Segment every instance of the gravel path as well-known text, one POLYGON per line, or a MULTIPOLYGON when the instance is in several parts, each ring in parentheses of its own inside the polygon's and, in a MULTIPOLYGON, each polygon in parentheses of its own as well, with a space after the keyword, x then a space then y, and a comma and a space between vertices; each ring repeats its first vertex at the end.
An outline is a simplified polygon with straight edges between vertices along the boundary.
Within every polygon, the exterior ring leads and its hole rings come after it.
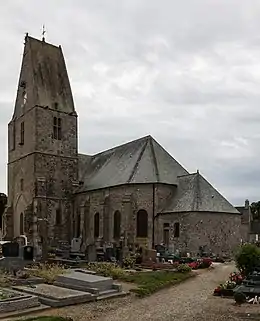
MULTIPOLYGON (((214 270, 199 272, 197 277, 179 285, 159 292, 147 298, 131 303, 112 312, 108 312, 105 316, 98 318, 99 321, 141 321, 146 320, 157 321, 180 320, 178 321, 203 320, 221 320, 215 308, 215 302, 212 298, 212 292, 217 284, 224 281, 228 278, 230 272, 234 271, 234 265, 218 265, 214 270)), ((222 304, 225 300, 221 299, 222 304)), ((226 321, 230 319, 222 319, 226 321)), ((214 297, 213 299, 219 300, 214 297)), ((231 304, 230 300, 227 301, 231 304)))
MULTIPOLYGON (((202 270, 196 271, 198 276, 176 286, 163 290, 144 299, 138 299, 132 296, 119 299, 97 302, 55 309, 40 313, 37 315, 57 315, 71 317, 75 321, 87 321, 91 320, 106 321, 160 321, 176 320, 181 321, 224 321, 248 320, 244 316, 251 312, 260 313, 260 307, 257 306, 247 305, 240 307, 234 306, 233 300, 229 299, 222 299, 211 295, 216 285, 228 279, 229 273, 234 271, 234 265, 230 264, 221 264, 210 270, 202 270)), ((260 317, 256 319, 260 320, 260 317)))

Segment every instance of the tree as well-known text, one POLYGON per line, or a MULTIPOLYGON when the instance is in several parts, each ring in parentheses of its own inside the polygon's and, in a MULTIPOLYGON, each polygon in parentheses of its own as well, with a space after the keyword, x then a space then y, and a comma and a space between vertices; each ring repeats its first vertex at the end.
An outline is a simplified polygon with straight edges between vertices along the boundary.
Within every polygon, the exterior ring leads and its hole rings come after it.
POLYGON ((255 267, 259 266, 260 262, 260 250, 256 245, 252 244, 245 244, 241 246, 240 246, 235 256, 236 265, 239 270, 242 274, 247 275, 253 271, 255 267))
POLYGON ((254 220, 260 219, 260 201, 256 202, 253 202, 250 207, 252 215, 254 220))

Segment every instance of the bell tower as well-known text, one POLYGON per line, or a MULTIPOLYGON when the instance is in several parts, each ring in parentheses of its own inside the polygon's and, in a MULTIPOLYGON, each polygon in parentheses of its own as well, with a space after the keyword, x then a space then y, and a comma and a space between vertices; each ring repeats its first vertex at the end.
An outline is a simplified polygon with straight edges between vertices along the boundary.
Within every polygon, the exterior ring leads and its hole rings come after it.
POLYGON ((47 221, 47 232, 50 240, 61 239, 69 239, 70 218, 72 214, 71 196, 74 182, 78 180, 77 116, 74 106, 73 98, 64 58, 61 47, 46 43, 44 37, 41 41, 26 35, 21 70, 18 84, 17 95, 13 115, 8 127, 8 211, 12 217, 13 229, 12 234, 9 229, 10 236, 17 236, 21 234, 30 234, 30 226, 26 224, 29 215, 32 211, 37 212, 37 216, 47 221), (36 208, 32 204, 37 204, 36 208))

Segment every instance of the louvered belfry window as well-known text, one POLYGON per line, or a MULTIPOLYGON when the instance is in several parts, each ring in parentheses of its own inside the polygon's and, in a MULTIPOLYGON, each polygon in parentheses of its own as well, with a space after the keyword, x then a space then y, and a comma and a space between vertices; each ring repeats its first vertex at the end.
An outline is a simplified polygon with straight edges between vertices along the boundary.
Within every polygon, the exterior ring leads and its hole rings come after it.
POLYGON ((61 140, 62 127, 62 123, 61 118, 55 117, 53 119, 53 138, 57 140, 61 140))

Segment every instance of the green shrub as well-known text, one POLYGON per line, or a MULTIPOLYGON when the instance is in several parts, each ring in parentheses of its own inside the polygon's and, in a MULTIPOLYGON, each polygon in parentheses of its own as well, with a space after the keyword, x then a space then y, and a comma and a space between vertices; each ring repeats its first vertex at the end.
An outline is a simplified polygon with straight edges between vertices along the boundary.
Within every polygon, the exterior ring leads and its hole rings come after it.
POLYGON ((0 285, 1 289, 3 287, 10 287, 12 283, 12 276, 9 274, 3 271, 0 271, 0 285))
POLYGON ((244 293, 240 292, 236 292, 234 295, 234 300, 235 298, 236 303, 241 304, 245 303, 246 301, 246 297, 244 293))
POLYGON ((186 264, 181 264, 177 266, 177 271, 181 273, 186 273, 191 272, 192 268, 186 264))
POLYGON ((132 256, 127 256, 129 257, 125 257, 123 260, 123 267, 129 269, 133 268, 135 264, 136 258, 132 256))
POLYGON ((252 272, 253 272, 254 268, 260 264, 260 250, 256 245, 252 244, 245 244, 241 246, 240 246, 235 256, 236 265, 239 270, 243 275, 247 275, 252 272))
POLYGON ((126 273, 124 270, 125 269, 120 268, 117 264, 113 263, 105 262, 92 262, 94 263, 89 263, 84 266, 86 268, 89 270, 94 271, 98 274, 107 277, 111 277, 114 279, 121 279, 125 277, 126 273))
POLYGON ((38 266, 34 267, 30 270, 29 271, 30 276, 38 277, 44 279, 46 283, 51 284, 53 284, 56 279, 58 275, 63 274, 66 272, 64 266, 56 264, 41 264, 38 266))

